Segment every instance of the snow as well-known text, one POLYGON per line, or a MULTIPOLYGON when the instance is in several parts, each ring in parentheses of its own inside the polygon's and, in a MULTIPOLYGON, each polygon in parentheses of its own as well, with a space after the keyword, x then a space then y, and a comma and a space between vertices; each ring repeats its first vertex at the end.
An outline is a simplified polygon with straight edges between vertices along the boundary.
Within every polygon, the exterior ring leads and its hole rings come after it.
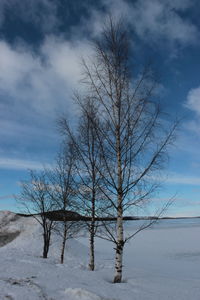
POLYGON ((83 289, 79 288, 71 289, 73 288, 67 288, 65 291, 65 293, 68 297, 68 299, 73 299, 73 300, 77 299, 78 300, 78 299, 87 300, 101 300, 102 298, 98 296, 93 293, 87 291, 83 289))
MULTIPOLYGON (((117 284, 112 283, 114 271, 114 244, 96 238, 96 270, 92 272, 88 270, 88 239, 84 232, 81 237, 67 241, 65 263, 61 266, 59 259, 61 244, 60 238, 54 235, 48 259, 41 258, 42 248, 42 234, 40 226, 33 218, 18 217, 10 212, 0 212, 0 233, 8 233, 21 232, 15 239, 0 248, 0 300, 37 300, 41 299, 48 300, 131 300, 173 300, 177 299, 186 300, 190 299, 195 300, 200 299, 200 279, 199 275, 200 253, 200 219, 172 220, 166 220, 151 229, 142 232, 138 235, 125 246, 124 256, 123 283, 117 284)), ((131 232, 136 225, 136 221, 129 221, 125 229, 131 232)))

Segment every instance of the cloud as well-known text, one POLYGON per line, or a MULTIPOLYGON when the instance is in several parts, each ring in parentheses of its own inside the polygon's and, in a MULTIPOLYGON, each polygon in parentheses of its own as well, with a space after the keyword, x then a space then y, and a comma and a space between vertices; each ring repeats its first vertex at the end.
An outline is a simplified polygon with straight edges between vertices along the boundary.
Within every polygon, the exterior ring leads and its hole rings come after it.
POLYGON ((172 184, 176 184, 191 185, 200 185, 200 177, 194 176, 189 176, 172 172, 171 171, 168 175, 168 177, 166 181, 166 183, 172 184))
POLYGON ((50 157, 54 156, 59 144, 59 135, 56 129, 56 121, 59 116, 65 114, 72 118, 77 115, 77 108, 73 102, 73 90, 78 86, 81 75, 81 67, 80 60, 82 55, 88 56, 91 50, 86 39, 78 40, 66 40, 62 37, 56 37, 52 35, 48 35, 38 49, 37 53, 33 53, 32 48, 25 44, 10 45, 6 41, 0 40, 0 138, 1 142, 0 151, 0 156, 11 157, 11 162, 7 159, 1 161, 0 167, 14 169, 41 167, 37 164, 32 164, 21 161, 12 161, 13 157, 31 159, 36 160, 40 157, 50 157))
MULTIPOLYGON (((60 1, 40 0, 15 0, 11 1, 1 0, 0 5, 0 27, 3 23, 5 18, 5 10, 12 10, 15 17, 20 18, 25 22, 31 22, 45 34, 36 52, 24 42, 19 42, 11 45, 4 40, 0 40, 0 139, 4 141, 6 137, 16 143, 15 150, 19 145, 19 141, 23 139, 24 147, 20 148, 21 153, 30 152, 31 147, 27 141, 33 140, 35 148, 41 141, 46 142, 44 132, 50 132, 58 114, 68 112, 71 116, 77 112, 73 104, 72 97, 73 89, 79 86, 79 80, 81 76, 81 69, 80 60, 81 56, 90 56, 91 48, 84 32, 88 31, 92 36, 99 35, 106 13, 112 12, 117 17, 124 14, 129 25, 133 27, 142 40, 147 41, 151 40, 156 42, 160 39, 165 39, 171 42, 178 42, 184 45, 193 43, 199 32, 189 19, 181 17, 180 12, 184 12, 191 6, 191 1, 169 0, 164 1, 154 0, 150 1, 144 0, 138 0, 133 3, 123 0, 115 0, 102 1, 106 8, 105 15, 101 10, 89 8, 89 17, 78 25, 68 28, 72 34, 69 40, 61 33, 55 35, 54 29, 58 28, 61 21, 57 17, 57 11, 60 1)), ((0 150, 0 156, 5 154, 0 150)))
POLYGON ((189 91, 187 96, 187 100, 185 106, 189 109, 195 112, 199 115, 200 115, 200 87, 196 87, 198 88, 194 88, 189 91))
MULTIPOLYGON (((80 60, 82 56, 89 56, 91 49, 86 39, 75 36, 71 39, 67 39, 61 34, 58 36, 51 34, 46 34, 44 39, 35 51, 30 44, 19 41, 11 45, 5 40, 0 39, 0 138, 1 142, 0 155, 21 158, 24 156, 28 158, 34 154, 37 161, 37 155, 44 153, 48 146, 49 149, 47 155, 51 154, 51 150, 58 141, 55 137, 56 125, 56 120, 60 114, 68 114, 70 117, 76 115, 77 109, 73 102, 73 90, 78 86, 81 75, 81 67, 80 60)), ((8 160, 6 165, 1 161, 1 167, 11 168, 12 164, 8 160)), ((16 161, 14 168, 21 168, 24 164, 16 161)), ((33 5, 34 1, 30 1, 30 6, 33 5)), ((51 1, 42 1, 42 3, 46 3, 51 1)), ((24 168, 27 167, 26 162, 24 168)), ((11 2, 16 4, 16 1, 11 2)))
POLYGON ((29 169, 36 170, 41 170, 44 168, 44 164, 42 164, 42 162, 35 161, 31 160, 14 159, 5 157, 0 157, 0 169, 20 170, 25 170, 29 169))
MULTIPOLYGON (((80 24, 68 27, 68 33, 75 34, 81 38, 81 33, 91 32, 89 33, 94 36, 100 34, 106 15, 109 13, 116 17, 124 16, 129 25, 133 27, 138 36, 143 40, 147 42, 159 43, 163 39, 168 41, 171 44, 177 43, 184 46, 196 43, 199 37, 199 32, 197 26, 195 26, 190 18, 182 15, 191 8, 195 8, 198 3, 197 1, 181 0, 138 0, 133 2, 126 0, 101 0, 101 5, 95 7, 91 2, 87 3, 87 17, 81 14, 80 24), (96 7, 104 7, 105 10, 100 9, 96 7)), ((4 23, 6 14, 14 14, 13 17, 22 21, 33 25, 37 30, 43 34, 55 33, 59 34, 59 28, 64 28, 66 19, 59 14, 60 9, 65 10, 68 14, 73 5, 69 4, 63 5, 62 1, 40 0, 15 0, 9 1, 5 0, 1 0, 0 5, 0 27, 4 23)), ((82 4, 77 1, 77 5, 81 6, 82 4)))
POLYGON ((200 157, 199 154, 200 134, 200 120, 198 115, 194 117, 195 118, 184 123, 183 124, 182 129, 185 131, 181 133, 181 134, 180 145, 180 147, 185 148, 182 150, 187 151, 194 155, 196 154, 196 156, 195 158, 197 162, 196 163, 198 166, 200 162, 199 161, 200 157))
MULTIPOLYGON (((27 108, 31 113, 35 112, 45 114, 51 114, 57 112, 63 112, 64 108, 72 103, 72 90, 76 87, 81 76, 81 72, 80 59, 82 55, 89 55, 90 49, 86 41, 67 41, 61 38, 57 38, 54 36, 47 36, 47 37, 39 49, 38 54, 34 54, 29 47, 19 45, 11 47, 9 44, 4 41, 0 41, 0 89, 1 99, 3 99, 5 94, 10 100, 11 104, 21 109, 23 106, 23 111, 27 108)), ((0 106, 5 106, 5 101, 1 100, 0 106)), ((6 106, 10 103, 7 100, 6 106)))
POLYGON ((190 5, 188 1, 185 2, 185 7, 180 5, 180 1, 160 1, 156 0, 152 1, 144 0, 140 0, 136 2, 132 17, 132 22, 135 28, 138 35, 144 39, 153 40, 153 42, 157 42, 162 39, 166 39, 172 43, 177 42, 182 45, 184 45, 196 43, 197 38, 199 34, 197 28, 190 21, 185 18, 183 19, 179 13, 181 9, 182 10, 187 9, 190 5))
POLYGON ((190 19, 185 16, 183 17, 181 13, 185 12, 194 5, 193 1, 185 0, 164 0, 151 0, 153 1, 145 0, 138 0, 133 3, 123 0, 110 0, 104 2, 110 12, 116 16, 124 15, 128 23, 132 26, 139 37, 146 42, 152 42, 158 44, 164 40, 168 41, 172 45, 177 44, 185 46, 196 43, 199 37, 199 33, 198 28, 194 25, 190 19))

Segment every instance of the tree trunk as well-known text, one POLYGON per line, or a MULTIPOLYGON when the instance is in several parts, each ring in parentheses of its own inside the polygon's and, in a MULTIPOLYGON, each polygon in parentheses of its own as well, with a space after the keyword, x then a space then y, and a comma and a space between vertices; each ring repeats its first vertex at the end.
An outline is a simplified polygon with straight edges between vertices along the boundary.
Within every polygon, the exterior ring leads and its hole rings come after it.
MULTIPOLYGON (((96 195, 94 186, 93 185, 93 190, 92 205, 92 218, 90 226, 90 258, 89 269, 92 271, 94 271, 95 265, 94 248, 94 244, 95 228, 95 199, 96 195)), ((95 171, 93 167, 93 183, 94 185, 95 179, 95 171)))
POLYGON ((64 260, 65 247, 66 243, 67 235, 67 225, 65 222, 64 225, 63 239, 61 253, 61 258, 60 263, 63 264, 64 260))
POLYGON ((95 231, 94 233, 95 228, 94 223, 92 220, 90 227, 90 256, 89 269, 92 271, 94 271, 95 266, 94 261, 95 260, 94 255, 94 237, 95 231))
POLYGON ((51 234, 51 225, 48 229, 46 224, 46 222, 43 226, 43 231, 44 229, 43 236, 44 245, 43 248, 43 258, 47 258, 48 257, 48 253, 50 244, 51 234))
POLYGON ((47 258, 48 257, 49 245, 49 240, 46 234, 44 232, 43 237, 44 241, 43 250, 43 258, 47 258))
POLYGON ((121 144, 120 135, 121 137, 120 128, 120 105, 119 103, 118 114, 118 125, 116 128, 116 138, 117 158, 117 169, 118 185, 117 194, 118 192, 117 205, 117 236, 116 249, 115 264, 115 268, 114 283, 120 283, 122 279, 122 269, 123 249, 124 245, 123 226, 123 210, 122 206, 123 202, 122 181, 122 172, 121 151, 121 144))
POLYGON ((123 234, 123 218, 122 209, 120 209, 118 210, 117 227, 117 242, 116 247, 115 264, 115 268, 114 283, 120 283, 122 279, 122 270, 123 264, 122 266, 123 252, 124 245, 123 234))

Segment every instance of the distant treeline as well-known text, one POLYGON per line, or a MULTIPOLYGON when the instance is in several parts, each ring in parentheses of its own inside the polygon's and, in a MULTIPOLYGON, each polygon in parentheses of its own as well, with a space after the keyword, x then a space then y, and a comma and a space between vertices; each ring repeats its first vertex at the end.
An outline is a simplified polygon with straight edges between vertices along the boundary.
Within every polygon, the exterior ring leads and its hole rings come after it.
MULTIPOLYGON (((73 211, 54 210, 45 213, 48 219, 55 221, 63 221, 65 217, 69 221, 91 221, 91 217, 83 216, 73 211)), ((125 216, 124 215, 123 220, 127 221, 132 220, 154 220, 181 219, 200 218, 200 216, 194 217, 166 217, 146 216, 125 216)), ((97 221, 116 221, 117 219, 118 218, 112 217, 108 217, 100 218, 102 217, 98 217, 94 219, 97 221)), ((30 217, 36 214, 27 214, 17 213, 17 215, 25 217, 30 217)))

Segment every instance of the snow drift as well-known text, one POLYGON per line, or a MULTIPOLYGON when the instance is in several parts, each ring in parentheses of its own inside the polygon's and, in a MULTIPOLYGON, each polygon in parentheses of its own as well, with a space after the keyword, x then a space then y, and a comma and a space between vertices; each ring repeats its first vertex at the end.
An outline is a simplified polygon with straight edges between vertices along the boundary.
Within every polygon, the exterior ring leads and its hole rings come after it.
MULTIPOLYGON (((4 300, 36 300, 40 299, 51 300, 122 300, 157 300, 164 299, 199 300, 200 294, 199 266, 200 260, 200 243, 199 239, 200 229, 200 219, 182 220, 167 220, 141 233, 126 246, 124 256, 124 279, 122 284, 112 284, 114 268, 114 252, 112 244, 100 239, 96 239, 96 268, 94 272, 88 271, 88 240, 84 231, 81 237, 67 241, 65 265, 60 265, 59 260, 61 242, 59 236, 53 235, 52 242, 48 259, 41 259, 42 247, 42 232, 39 224, 31 217, 20 217, 10 212, 0 212, 0 239, 1 243, 0 252, 0 299, 4 300), (6 241, 5 236, 10 236, 6 241)), ((136 221, 130 221, 127 225, 127 231, 136 226, 136 221)))

